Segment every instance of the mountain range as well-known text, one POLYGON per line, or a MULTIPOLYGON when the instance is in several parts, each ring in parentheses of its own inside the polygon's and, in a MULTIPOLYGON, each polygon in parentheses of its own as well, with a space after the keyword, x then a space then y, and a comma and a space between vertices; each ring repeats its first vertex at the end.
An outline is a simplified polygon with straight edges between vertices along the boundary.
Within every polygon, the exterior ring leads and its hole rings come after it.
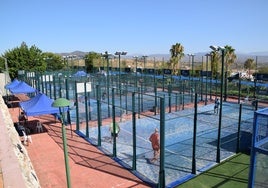
MULTIPOLYGON (((268 50, 267 52, 263 51, 264 52, 260 52, 242 53, 236 53, 237 58, 236 62, 239 63, 244 63, 247 59, 251 58, 258 62, 259 63, 263 64, 264 63, 268 63, 268 50)), ((157 61, 168 61, 170 58, 170 54, 149 54, 147 55, 146 55, 148 60, 153 60, 155 59, 157 61)), ((78 51, 68 52, 70 53, 65 52, 61 53, 57 53, 58 55, 65 56, 76 55, 79 59, 84 57, 88 52, 79 51, 77 50, 78 51)), ((196 62, 201 62, 202 60, 202 55, 203 57, 203 61, 206 61, 205 53, 206 54, 210 52, 197 52, 199 53, 195 53, 194 60, 196 62)), ((128 54, 125 56, 121 56, 122 59, 133 59, 134 55, 135 56, 141 57, 145 55, 143 54, 128 54)), ((186 53, 182 60, 184 62, 188 62, 189 60, 189 58, 186 53)))

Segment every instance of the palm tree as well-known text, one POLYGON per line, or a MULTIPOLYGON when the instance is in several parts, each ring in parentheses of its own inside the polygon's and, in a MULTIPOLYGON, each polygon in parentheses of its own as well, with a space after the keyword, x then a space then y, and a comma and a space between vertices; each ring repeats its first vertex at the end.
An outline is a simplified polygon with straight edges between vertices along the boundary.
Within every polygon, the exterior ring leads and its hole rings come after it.
POLYGON ((251 75, 250 72, 252 68, 253 70, 254 66, 254 59, 250 58, 246 60, 244 64, 244 68, 247 69, 248 69, 249 77, 251 75))
POLYGON ((212 51, 210 52, 211 58, 211 66, 212 74, 214 78, 218 78, 215 76, 217 76, 219 68, 220 60, 220 54, 216 51, 212 51))
POLYGON ((175 43, 177 44, 172 45, 170 51, 171 57, 170 61, 170 65, 172 70, 172 74, 176 73, 175 72, 175 70, 178 64, 180 64, 180 61, 184 55, 184 47, 179 43, 175 43))
POLYGON ((230 75, 229 71, 229 67, 235 62, 236 58, 235 49, 231 48, 233 47, 231 46, 226 45, 225 48, 225 52, 224 56, 225 54, 224 60, 225 58, 225 74, 224 91, 224 101, 226 101, 227 100, 228 86, 227 80, 229 73, 230 75))
POLYGON ((235 61, 237 57, 235 53, 235 49, 231 48, 233 47, 231 46, 226 45, 225 48, 225 69, 228 75, 229 73, 229 67, 231 67, 231 66, 235 61))

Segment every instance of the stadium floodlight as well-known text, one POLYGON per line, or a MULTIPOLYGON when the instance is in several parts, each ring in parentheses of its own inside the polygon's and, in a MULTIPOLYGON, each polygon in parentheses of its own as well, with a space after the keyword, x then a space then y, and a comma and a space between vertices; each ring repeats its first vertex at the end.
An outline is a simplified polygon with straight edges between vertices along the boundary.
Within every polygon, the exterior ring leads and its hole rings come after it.
POLYGON ((143 74, 145 74, 145 70, 146 58, 149 56, 143 55, 142 57, 144 61, 143 74))
MULTIPOLYGON (((120 59, 121 55, 125 55, 128 53, 125 51, 121 51, 123 52, 118 51, 114 53, 116 54, 114 55, 118 55, 119 61, 119 83, 118 81, 119 85, 119 89, 120 95, 119 94, 120 98, 120 109, 122 109, 122 102, 121 87, 121 63, 120 59)), ((120 121, 122 121, 122 110, 120 110, 120 121)))
POLYGON ((214 51, 218 51, 218 46, 211 45, 210 48, 214 51))
MULTIPOLYGON (((219 163, 220 161, 220 155, 221 139, 221 135, 222 119, 222 109, 223 93, 223 89, 224 77, 223 72, 224 74, 224 59, 225 49, 224 47, 211 45, 210 48, 214 51, 221 51, 221 81, 220 98, 220 102, 219 123, 218 132, 217 149, 216 162, 219 163)), ((225 84, 227 84, 226 82, 225 80, 225 84)), ((226 90, 225 91, 226 93, 226 90)), ((225 96, 226 98, 226 95, 225 96)))
POLYGON ((211 55, 212 54, 208 53, 206 55, 205 53, 206 59, 206 87, 205 88, 206 92, 205 105, 207 105, 207 101, 208 101, 207 97, 208 93, 208 59, 211 55))
POLYGON ((117 51, 116 53, 115 51, 115 55, 119 55, 118 56, 122 55, 126 55, 128 53, 126 51, 122 51, 122 52, 117 51))
POLYGON ((135 70, 135 90, 137 90, 137 68, 138 60, 138 56, 133 56, 133 57, 135 60, 135 65, 136 63, 135 70))
POLYGON ((225 48, 221 46, 211 45, 210 47, 213 51, 217 51, 222 50, 220 51, 225 50, 225 48))

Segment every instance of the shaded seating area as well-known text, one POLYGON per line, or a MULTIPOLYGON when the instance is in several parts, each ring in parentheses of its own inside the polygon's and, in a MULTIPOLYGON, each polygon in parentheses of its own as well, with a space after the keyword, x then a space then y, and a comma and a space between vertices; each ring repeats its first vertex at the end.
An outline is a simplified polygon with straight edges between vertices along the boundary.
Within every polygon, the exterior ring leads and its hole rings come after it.
POLYGON ((4 100, 8 107, 11 108, 18 107, 18 102, 22 100, 15 95, 20 94, 34 94, 36 91, 36 89, 26 83, 27 82, 16 80, 18 79, 14 79, 13 81, 5 85, 5 88, 7 91, 8 89, 11 94, 4 97, 4 100))
POLYGON ((24 130, 27 135, 33 134, 37 134, 47 132, 47 130, 45 126, 38 120, 34 120, 36 119, 32 120, 29 120, 25 123, 27 124, 23 124, 19 122, 14 123, 14 127, 15 127, 19 135, 19 136, 23 136, 21 131, 24 130))
POLYGON ((38 92, 34 97, 30 98, 27 94, 34 92, 36 92, 36 90, 24 82, 20 82, 15 79, 12 83, 6 85, 6 89, 9 89, 13 95, 3 97, 6 103, 9 108, 20 108, 19 113, 15 122, 14 126, 23 143, 28 143, 29 139, 32 142, 30 135, 42 133, 48 131, 39 119, 41 115, 53 114, 59 114, 59 109, 52 106, 53 100, 48 97, 44 94, 38 92), (28 118, 31 116, 33 118, 28 118))
POLYGON ((58 108, 52 106, 53 100, 49 98, 49 97, 42 93, 35 93, 38 91, 23 81, 15 79, 10 83, 6 84, 5 88, 10 91, 12 95, 6 96, 4 98, 8 107, 11 108, 15 108, 20 107, 20 112, 18 116, 18 119, 14 125, 20 137, 24 137, 33 134, 47 132, 47 130, 40 121, 34 118, 28 119, 28 117, 32 117, 50 114, 58 117, 60 112, 58 108), (29 96, 34 96, 30 99, 29 96), (34 95, 30 94, 34 93, 34 95))
POLYGON ((27 134, 35 134, 45 132, 47 132, 46 128, 45 128, 39 120, 30 120, 29 122, 28 117, 31 116, 38 116, 50 114, 52 115, 57 114, 59 114, 59 109, 54 107, 52 107, 53 100, 44 94, 40 93, 39 92, 36 96, 30 99, 25 101, 19 102, 19 105, 22 111, 19 118, 19 124, 20 124, 24 125, 27 134))
POLYGON ((36 96, 26 101, 19 102, 19 105, 23 111, 24 111, 26 116, 34 116, 48 114, 59 114, 59 109, 55 107, 52 107, 53 100, 44 94, 40 93, 39 92, 36 96))

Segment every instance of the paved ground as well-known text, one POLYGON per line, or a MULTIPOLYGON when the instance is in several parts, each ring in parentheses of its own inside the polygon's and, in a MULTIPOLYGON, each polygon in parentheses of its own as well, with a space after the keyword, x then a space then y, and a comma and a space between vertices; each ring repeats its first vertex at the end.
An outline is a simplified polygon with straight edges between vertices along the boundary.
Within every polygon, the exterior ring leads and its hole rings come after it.
MULTIPOLYGON (((72 187, 116 187, 124 188, 131 187, 150 187, 143 182, 126 169, 122 167, 116 162, 108 156, 104 154, 97 148, 75 134, 76 133, 71 134, 70 128, 66 127, 67 132, 68 151, 70 171, 71 181, 72 187)), ((37 120, 41 121, 44 127, 45 132, 33 134, 31 135, 33 142, 26 146, 27 151, 40 182, 41 187, 58 187, 56 188, 66 187, 66 181, 64 157, 63 152, 61 126, 60 122, 56 122, 53 116, 45 115, 46 116, 33 117, 29 117, 28 121, 32 129, 37 120)), ((10 108, 9 111, 12 116, 13 122, 16 122, 19 112, 19 108, 10 108)))
MULTIPOLYGON (((94 146, 91 145, 81 137, 77 136, 74 132, 71 134, 70 127, 67 127, 67 138, 69 154, 69 159, 72 187, 146 187, 150 187, 143 182, 126 169, 122 167, 109 157, 104 154, 94 146)), ((62 145, 61 122, 55 121, 54 116, 46 115, 45 116, 33 117, 29 117, 28 122, 33 131, 37 121, 41 121, 44 127, 45 133, 31 134, 33 142, 27 146, 25 146, 27 150, 39 180, 41 187, 66 187, 66 180, 64 160, 62 145)), ((13 122, 16 122, 19 114, 19 107, 9 109, 13 122)))

